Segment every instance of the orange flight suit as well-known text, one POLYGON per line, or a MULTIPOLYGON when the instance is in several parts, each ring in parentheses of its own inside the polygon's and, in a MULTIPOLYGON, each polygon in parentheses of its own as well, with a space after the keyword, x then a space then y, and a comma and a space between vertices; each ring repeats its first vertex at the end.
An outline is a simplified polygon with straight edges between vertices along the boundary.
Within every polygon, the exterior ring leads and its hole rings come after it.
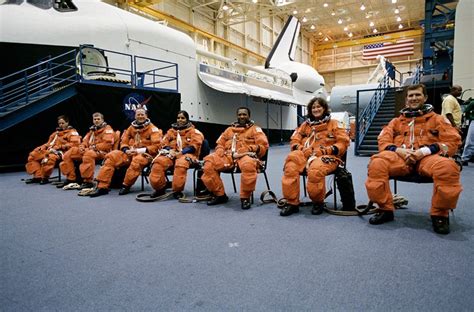
POLYGON ((169 129, 163 139, 162 147, 164 147, 153 161, 150 177, 150 183, 155 190, 161 190, 165 188, 166 184, 166 171, 174 165, 172 188, 173 192, 180 192, 184 190, 186 180, 187 172, 190 166, 190 163, 198 159, 202 143, 204 139, 204 135, 200 131, 196 129, 192 123, 189 123, 181 129, 177 124, 173 124, 171 129, 169 129), (175 158, 166 152, 170 150, 178 151, 182 153, 175 158))
POLYGON ((26 170, 28 174, 32 174, 34 178, 41 178, 45 179, 49 178, 53 171, 57 161, 61 159, 64 153, 70 149, 79 146, 81 141, 81 137, 75 129, 70 126, 67 129, 63 130, 59 128, 49 136, 48 142, 36 148, 29 154, 26 166, 26 170))
POLYGON ((259 159, 265 155, 269 146, 267 138, 261 128, 252 123, 242 126, 236 123, 226 129, 217 140, 217 144, 215 152, 205 157, 203 171, 202 180, 208 190, 216 196, 223 196, 225 193, 224 186, 219 174, 222 171, 230 170, 237 164, 241 171, 241 175, 240 198, 246 199, 250 197, 255 188, 257 177, 257 171, 260 164, 259 159), (255 158, 247 155, 237 159, 233 159, 233 152, 242 153, 249 152, 257 154, 255 158))
POLYGON ((329 116, 319 122, 307 120, 296 129, 292 136, 290 141, 291 151, 285 161, 284 170, 284 174, 282 178, 282 187, 283 197, 287 199, 288 204, 298 206, 300 201, 300 175, 306 167, 308 177, 307 190, 312 202, 320 204, 324 203, 326 190, 325 181, 325 177, 335 171, 338 165, 342 162, 340 157, 345 154, 350 143, 350 140, 346 130, 338 126, 338 120, 332 120, 329 116))
POLYGON ((95 164, 97 160, 104 159, 105 155, 112 150, 114 143, 114 132, 111 126, 110 126, 105 123, 99 127, 92 126, 84 138, 81 145, 78 147, 73 147, 64 154, 63 160, 60 164, 61 172, 66 176, 67 180, 74 181, 76 180, 76 172, 74 164, 74 160, 81 162, 79 169, 84 182, 92 182, 94 174, 95 164))
POLYGON ((104 164, 101 168, 96 178, 98 182, 98 188, 108 188, 112 179, 115 169, 125 166, 129 166, 122 185, 129 187, 133 185, 140 174, 144 167, 148 165, 161 147, 161 143, 163 135, 162 130, 154 126, 148 118, 144 124, 137 124, 135 120, 130 127, 123 133, 121 140, 121 150, 114 150, 106 155, 104 164), (127 155, 125 151, 132 148, 137 149, 145 149, 145 151, 135 155, 127 155))
POLYGON ((394 211, 394 206, 389 184, 389 176, 402 176, 417 172, 421 175, 431 177, 434 182, 431 206, 431 215, 445 217, 449 216, 449 209, 455 209, 459 195, 462 190, 460 182, 460 169, 453 159, 446 157, 455 155, 461 142, 459 133, 446 118, 430 111, 422 115, 415 117, 407 117, 403 115, 393 119, 381 132, 378 137, 379 153, 371 157, 368 168, 368 177, 365 183, 369 199, 378 205, 381 210, 394 211), (414 165, 407 165, 404 159, 394 152, 397 147, 418 149, 422 147, 429 147, 432 154, 424 157, 414 165), (410 129, 410 122, 414 122, 414 126, 410 129))

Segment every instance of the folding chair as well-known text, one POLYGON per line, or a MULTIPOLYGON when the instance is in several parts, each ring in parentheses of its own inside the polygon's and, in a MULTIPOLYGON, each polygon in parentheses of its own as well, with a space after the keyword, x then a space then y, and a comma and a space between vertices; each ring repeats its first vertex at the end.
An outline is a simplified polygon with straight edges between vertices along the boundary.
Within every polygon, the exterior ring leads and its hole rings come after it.
MULTIPOLYGON (((333 199, 334 209, 337 209, 337 188, 336 181, 335 172, 334 172, 329 175, 331 175, 333 179, 332 186, 332 191, 333 199)), ((301 176, 303 180, 303 184, 304 196, 307 197, 306 180, 307 174, 306 167, 300 175, 301 176)), ((343 162, 343 168, 346 169, 347 151, 342 155, 341 159, 343 162)))

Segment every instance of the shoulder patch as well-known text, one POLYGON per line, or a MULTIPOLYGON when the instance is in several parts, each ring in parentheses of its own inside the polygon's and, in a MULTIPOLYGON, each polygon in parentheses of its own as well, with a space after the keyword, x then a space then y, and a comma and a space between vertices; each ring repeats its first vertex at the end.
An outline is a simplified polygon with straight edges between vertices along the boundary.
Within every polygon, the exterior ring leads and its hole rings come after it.
POLYGON ((256 132, 263 132, 261 128, 260 127, 256 127, 256 132))
POLYGON ((109 133, 114 133, 114 131, 110 129, 108 129, 104 132, 109 133))
POLYGON ((159 132, 159 129, 157 127, 153 127, 152 130, 152 132, 159 132))

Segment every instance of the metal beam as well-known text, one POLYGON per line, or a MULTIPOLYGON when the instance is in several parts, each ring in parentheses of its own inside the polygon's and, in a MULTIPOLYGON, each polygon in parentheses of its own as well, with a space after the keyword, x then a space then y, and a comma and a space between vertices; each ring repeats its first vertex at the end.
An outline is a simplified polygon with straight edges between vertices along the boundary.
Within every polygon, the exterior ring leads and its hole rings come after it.
POLYGON ((391 33, 379 36, 371 37, 367 38, 357 39, 332 43, 317 45, 314 51, 322 51, 322 50, 338 48, 356 46, 364 45, 372 43, 376 43, 382 41, 393 40, 403 38, 414 38, 423 36, 423 29, 416 29, 412 30, 404 31, 399 32, 391 33))
POLYGON ((147 7, 136 5, 133 3, 129 3, 129 7, 143 12, 159 19, 166 20, 170 24, 180 29, 201 35, 214 41, 222 44, 228 47, 241 52, 245 54, 253 57, 260 61, 265 61, 266 57, 247 49, 240 46, 222 38, 208 32, 202 30, 182 20, 150 7, 147 7))

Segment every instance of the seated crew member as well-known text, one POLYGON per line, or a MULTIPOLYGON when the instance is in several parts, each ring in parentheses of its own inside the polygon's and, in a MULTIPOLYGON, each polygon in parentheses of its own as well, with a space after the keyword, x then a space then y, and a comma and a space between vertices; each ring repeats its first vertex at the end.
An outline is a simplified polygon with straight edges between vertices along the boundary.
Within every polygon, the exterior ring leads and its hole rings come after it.
POLYGON ((192 161, 197 161, 204 137, 202 133, 194 127, 194 126, 189 120, 189 114, 183 110, 178 112, 177 116, 177 120, 167 132, 163 139, 162 144, 163 148, 158 154, 153 161, 150 177, 150 182, 155 191, 151 197, 157 197, 165 194, 166 180, 166 170, 174 165, 172 185, 172 189, 174 193, 174 197, 178 198, 182 197, 187 175, 187 171, 192 161))
POLYGON ((69 126, 69 117, 62 115, 57 118, 58 126, 55 132, 49 136, 48 142, 36 148, 29 154, 26 169, 27 173, 33 175, 33 178, 25 180, 26 183, 36 183, 45 184, 49 183, 49 178, 53 171, 56 163, 58 161, 62 158, 64 152, 80 144, 81 138, 78 133, 73 127, 69 126))
POLYGON ((119 195, 124 195, 130 193, 130 187, 134 184, 144 167, 148 165, 161 147, 162 135, 162 131, 151 123, 144 108, 137 108, 135 114, 135 119, 122 135, 120 146, 122 150, 114 150, 106 155, 104 164, 101 168, 96 178, 98 182, 97 188, 88 196, 95 197, 108 194, 110 185, 115 169, 126 166, 128 166, 122 187, 119 192, 119 195))
POLYGON ((299 211, 300 183, 300 175, 306 167, 308 179, 307 188, 309 196, 313 203, 312 214, 317 215, 322 214, 324 207, 324 201, 326 192, 325 177, 335 171, 337 167, 342 161, 340 158, 346 151, 350 143, 349 137, 345 129, 339 126, 338 121, 331 119, 328 103, 323 98, 314 98, 307 104, 307 118, 295 131, 292 136, 290 141, 291 151, 286 159, 284 167, 284 174, 282 178, 282 188, 283 196, 287 199, 287 203, 280 211, 280 216, 288 216, 299 211))
POLYGON ((63 160, 60 164, 61 172, 67 177, 65 182, 57 186, 60 187, 76 182, 76 169, 74 165, 74 161, 78 161, 81 162, 79 168, 83 183, 80 188, 93 188, 93 180, 96 161, 104 159, 105 155, 111 151, 114 144, 114 130, 104 120, 103 114, 97 112, 92 115, 93 125, 89 128, 89 132, 87 133, 79 147, 74 147, 68 150, 63 156, 63 160))
POLYGON ((460 167, 449 157, 455 154, 461 142, 460 135, 447 118, 433 112, 433 106, 425 103, 428 98, 425 85, 420 84, 408 86, 406 97, 406 107, 401 110, 401 115, 391 120, 378 136, 379 153, 371 157, 368 167, 368 177, 365 183, 369 199, 379 206, 378 212, 369 220, 370 224, 376 225, 394 220, 394 207, 393 200, 389 185, 389 176, 403 176, 415 173, 432 178, 434 182, 432 199, 430 212, 434 231, 441 234, 449 234, 449 210, 456 208, 457 201, 462 188, 460 181, 460 167))
POLYGON ((265 155, 269 146, 267 138, 261 128, 254 124, 254 120, 250 120, 250 110, 246 107, 240 107, 237 111, 237 121, 225 130, 218 139, 215 152, 205 157, 203 171, 202 180, 207 189, 214 195, 213 199, 207 202, 208 205, 215 205, 227 202, 228 198, 225 193, 224 185, 219 175, 221 171, 225 171, 231 169, 236 165, 240 168, 241 174, 241 184, 240 188, 241 208, 248 209, 251 207, 250 200, 250 196, 255 189, 257 177, 257 171, 260 164, 259 159, 265 155))

